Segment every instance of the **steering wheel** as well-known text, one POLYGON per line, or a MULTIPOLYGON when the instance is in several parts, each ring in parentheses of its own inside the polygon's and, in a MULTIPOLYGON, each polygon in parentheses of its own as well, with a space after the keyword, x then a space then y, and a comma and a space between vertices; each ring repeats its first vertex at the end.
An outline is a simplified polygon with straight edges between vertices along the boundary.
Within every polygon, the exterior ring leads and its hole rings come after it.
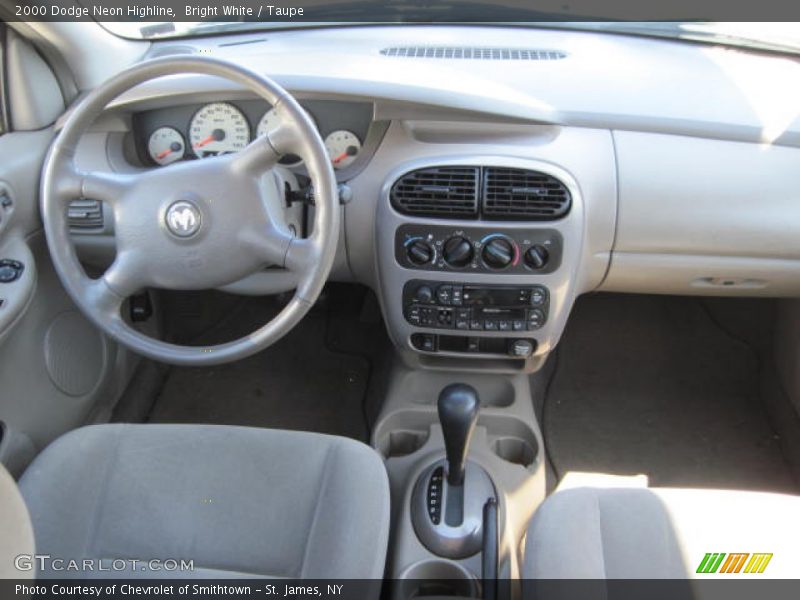
POLYGON ((295 99, 277 83, 242 66, 206 57, 154 59, 137 65, 108 80, 85 97, 72 112, 51 147, 43 167, 41 213, 53 264, 67 292, 89 319, 115 340, 137 353, 159 361, 181 365, 213 365, 240 359, 266 348, 291 330, 305 315, 321 293, 333 263, 339 232, 339 213, 336 183, 330 160, 316 127, 295 99), (172 164, 168 167, 130 174, 79 170, 74 162, 78 141, 111 101, 136 85, 158 77, 183 73, 202 74, 224 77, 251 90, 271 104, 280 118, 280 125, 265 136, 259 137, 238 153, 172 164), (120 314, 124 301, 130 296, 147 287, 175 290, 217 289, 263 269, 268 264, 284 267, 296 275, 298 282, 293 298, 276 317, 249 335, 224 344, 202 347, 175 345, 146 336, 131 326, 120 314), (104 201, 113 213, 117 250, 114 262, 99 279, 90 279, 81 267, 70 238, 67 211, 70 200, 82 197, 104 201), (314 188, 315 204, 313 230, 307 239, 294 236, 282 218, 283 189, 272 169, 285 153, 303 156, 314 188))

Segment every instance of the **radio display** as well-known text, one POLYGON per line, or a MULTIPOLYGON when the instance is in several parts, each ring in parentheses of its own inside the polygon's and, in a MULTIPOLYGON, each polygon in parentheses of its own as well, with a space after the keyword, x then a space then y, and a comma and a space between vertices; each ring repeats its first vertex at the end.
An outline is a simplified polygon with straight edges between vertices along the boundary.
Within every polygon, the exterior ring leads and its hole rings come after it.
POLYGON ((519 306, 525 303, 524 298, 520 298, 520 289, 516 288, 497 288, 475 287, 465 286, 463 293, 463 301, 465 305, 490 306, 519 306))

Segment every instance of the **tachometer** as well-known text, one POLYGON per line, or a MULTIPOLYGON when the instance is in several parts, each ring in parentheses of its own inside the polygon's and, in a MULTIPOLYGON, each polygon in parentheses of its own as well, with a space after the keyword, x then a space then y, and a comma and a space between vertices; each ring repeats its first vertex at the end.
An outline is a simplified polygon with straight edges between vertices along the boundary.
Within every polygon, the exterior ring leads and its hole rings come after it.
POLYGON ((148 143, 148 152, 153 161, 162 166, 167 165, 184 157, 185 153, 185 142, 183 136, 175 129, 171 127, 162 127, 155 130, 150 136, 148 143))
POLYGON ((355 134, 346 130, 338 130, 329 134, 326 138, 324 142, 332 162, 334 169, 341 169, 346 167, 353 163, 357 157, 361 149, 361 142, 355 134))
POLYGON ((280 118, 277 112, 274 108, 270 108, 263 116, 259 122, 257 129, 257 136, 261 136, 265 135, 270 131, 278 128, 280 124, 280 118))
POLYGON ((190 142, 195 155, 200 158, 235 152, 244 148, 250 142, 250 130, 248 122, 242 112, 232 104, 226 103, 212 103, 201 108, 194 116, 190 124, 190 142))

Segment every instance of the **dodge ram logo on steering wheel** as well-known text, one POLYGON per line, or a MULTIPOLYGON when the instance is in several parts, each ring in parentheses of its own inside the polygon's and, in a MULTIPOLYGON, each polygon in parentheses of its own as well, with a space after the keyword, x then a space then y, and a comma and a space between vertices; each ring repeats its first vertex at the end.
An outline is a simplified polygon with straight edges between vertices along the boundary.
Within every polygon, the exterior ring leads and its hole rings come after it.
POLYGON ((198 208, 193 203, 184 200, 176 202, 169 206, 166 212, 165 218, 166 224, 170 232, 177 236, 182 238, 191 237, 199 231, 201 224, 201 214, 198 208))

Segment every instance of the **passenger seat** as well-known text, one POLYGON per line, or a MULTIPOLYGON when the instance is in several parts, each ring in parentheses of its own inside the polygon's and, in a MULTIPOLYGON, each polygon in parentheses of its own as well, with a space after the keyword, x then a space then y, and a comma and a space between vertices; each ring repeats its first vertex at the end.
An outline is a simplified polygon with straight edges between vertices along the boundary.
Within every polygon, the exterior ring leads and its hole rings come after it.
POLYGON ((660 579, 757 576, 763 578, 800 578, 800 497, 774 493, 689 489, 613 488, 580 487, 556 492, 545 501, 535 514, 528 531, 523 574, 528 579, 660 579))

